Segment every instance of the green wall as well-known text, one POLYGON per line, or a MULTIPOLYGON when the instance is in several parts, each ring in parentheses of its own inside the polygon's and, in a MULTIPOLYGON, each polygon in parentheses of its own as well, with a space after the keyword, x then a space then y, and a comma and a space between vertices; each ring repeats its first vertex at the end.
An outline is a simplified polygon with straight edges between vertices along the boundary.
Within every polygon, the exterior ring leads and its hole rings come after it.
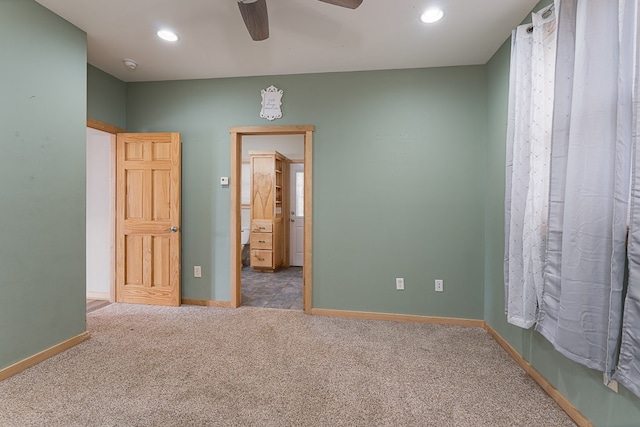
POLYGON ((101 121, 121 128, 126 130, 126 83, 87 63, 87 117, 101 121))
POLYGON ((0 219, 4 225, 0 251, 0 369, 84 331, 85 115, 133 131, 179 131, 183 137, 183 298, 229 300, 229 189, 218 186, 219 177, 230 175, 229 126, 314 124, 314 307, 485 319, 597 426, 635 426, 640 418, 640 401, 622 388, 619 396, 602 386, 600 374, 566 360, 537 334, 507 325, 504 319, 503 262, 504 163, 510 45, 508 40, 486 66, 126 84, 87 64, 85 34, 31 0, 0 0, 0 43, 3 78, 0 82, 0 219), (260 90, 272 84, 284 90, 284 118, 271 123, 259 118, 260 90), (394 291, 394 277, 406 278, 406 291, 394 291), (433 279, 445 279, 445 293, 433 292, 433 279), (203 265, 203 277, 197 280, 190 275, 192 265, 203 265))
MULTIPOLYGON (((602 384, 602 374, 572 362, 561 355, 538 333, 512 326, 506 323, 504 311, 504 283, 503 279, 504 233, 505 146, 507 117, 510 50, 510 40, 507 40, 486 66, 487 84, 487 180, 486 189, 485 290, 485 320, 497 331, 592 422, 599 427, 630 426, 640 426, 640 400, 621 387, 620 394, 615 394, 602 384)), ((534 9, 537 10, 551 1, 543 1, 534 9)))
POLYGON ((229 301, 230 291, 229 263, 230 189, 218 186, 219 177, 230 175, 230 126, 314 124, 314 182, 313 307, 320 308, 400 313, 482 319, 483 315, 484 236, 485 126, 485 81, 484 66, 465 67, 164 82, 127 84, 127 124, 130 132, 179 131, 183 138, 183 297, 229 301), (260 90, 273 84, 284 91, 282 119, 272 122, 260 118, 260 90), (394 277, 405 277, 406 291, 396 291, 394 277), (445 293, 434 293, 434 279, 444 279, 445 293), (191 278, 192 265, 202 265, 203 278, 191 278))
POLYGON ((68 339, 85 331, 85 148, 86 92, 86 39, 84 33, 31 0, 0 0, 0 66, 3 75, 0 81, 0 222, 2 226, 0 245, 0 369, 68 339))

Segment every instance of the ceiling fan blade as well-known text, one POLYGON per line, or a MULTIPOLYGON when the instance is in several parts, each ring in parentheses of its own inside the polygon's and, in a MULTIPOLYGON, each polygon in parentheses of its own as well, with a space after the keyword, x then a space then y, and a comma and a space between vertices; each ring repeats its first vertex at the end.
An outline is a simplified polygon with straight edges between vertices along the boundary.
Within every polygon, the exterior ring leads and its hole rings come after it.
POLYGON ((239 0, 238 5, 243 19, 251 38, 255 41, 259 41, 267 39, 269 36, 269 27, 266 0, 244 1, 239 0))
POLYGON ((358 7, 362 4, 363 0, 319 0, 333 5, 353 9, 359 8, 358 7))

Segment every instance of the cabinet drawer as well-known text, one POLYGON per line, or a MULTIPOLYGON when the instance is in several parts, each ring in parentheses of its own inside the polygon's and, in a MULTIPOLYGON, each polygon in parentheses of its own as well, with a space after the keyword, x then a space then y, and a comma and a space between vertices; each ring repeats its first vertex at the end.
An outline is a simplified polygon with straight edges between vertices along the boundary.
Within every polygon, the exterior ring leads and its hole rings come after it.
POLYGON ((272 242, 273 244, 273 234, 269 233, 251 233, 250 240, 250 245, 251 249, 266 249, 270 250, 273 249, 272 242))
POLYGON ((263 267, 272 268, 272 263, 273 255, 272 251, 256 250, 251 250, 251 267, 263 267))
POLYGON ((253 220, 251 228, 251 232, 266 233, 271 233, 273 229, 273 223, 270 221, 261 221, 253 220))

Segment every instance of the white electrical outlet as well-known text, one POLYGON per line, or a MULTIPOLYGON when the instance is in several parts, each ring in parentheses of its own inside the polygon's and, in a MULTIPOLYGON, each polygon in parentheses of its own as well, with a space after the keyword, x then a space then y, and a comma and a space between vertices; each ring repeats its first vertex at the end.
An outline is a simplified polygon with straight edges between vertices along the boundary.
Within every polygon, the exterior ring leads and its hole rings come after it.
POLYGON ((442 292, 444 291, 443 286, 443 280, 439 279, 436 279, 435 282, 435 291, 438 292, 442 292))
POLYGON ((396 278, 396 290, 404 290, 404 278, 396 278))
POLYGON ((194 277, 198 278, 202 277, 201 266, 194 266, 193 270, 194 272, 194 277))

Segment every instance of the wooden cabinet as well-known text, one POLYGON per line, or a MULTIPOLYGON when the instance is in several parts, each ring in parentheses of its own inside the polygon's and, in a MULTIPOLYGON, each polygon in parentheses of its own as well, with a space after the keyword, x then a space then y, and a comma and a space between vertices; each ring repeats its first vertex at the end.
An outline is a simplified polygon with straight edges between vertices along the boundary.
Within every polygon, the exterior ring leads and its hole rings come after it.
POLYGON ((284 214, 287 210, 284 186, 286 182, 285 178, 287 161, 286 157, 275 151, 255 152, 250 153, 251 173, 251 201, 250 205, 251 229, 250 246, 251 250, 250 263, 251 267, 257 270, 274 271, 283 265, 284 257, 284 214))

